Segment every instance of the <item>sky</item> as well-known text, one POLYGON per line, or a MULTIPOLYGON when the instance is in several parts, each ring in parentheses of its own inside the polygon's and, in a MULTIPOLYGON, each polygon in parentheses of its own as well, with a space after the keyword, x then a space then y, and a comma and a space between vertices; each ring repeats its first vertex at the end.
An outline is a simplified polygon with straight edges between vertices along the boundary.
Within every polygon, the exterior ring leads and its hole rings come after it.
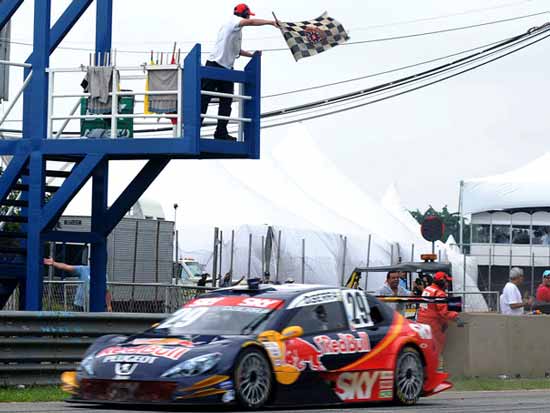
MULTIPOLYGON (((325 155, 331 159, 344 174, 375 199, 380 199, 390 184, 395 183, 405 206, 411 209, 448 206, 452 211, 458 208, 459 180, 505 172, 527 163, 547 151, 550 121, 545 96, 550 84, 548 73, 550 39, 499 61, 437 85, 359 109, 304 123, 325 155)), ((314 18, 326 10, 347 28, 353 41, 424 32, 485 22, 550 10, 550 2, 542 0, 461 0, 361 0, 319 1, 259 0, 248 4, 259 18, 270 18, 273 10, 282 21, 296 21, 314 18)), ((550 20, 550 13, 541 16, 473 29, 408 39, 338 47, 323 54, 296 63, 288 51, 263 53, 262 91, 264 95, 352 78, 434 58, 510 37, 550 20)), ((187 50, 196 42, 202 42, 204 50, 210 50, 219 28, 231 15, 235 1, 209 0, 194 2, 175 0, 115 0, 113 43, 119 64, 137 65, 147 60, 149 49, 170 51, 175 40, 183 50, 187 50)), ((415 69, 314 91, 265 100, 262 104, 263 111, 307 102, 375 85, 420 70, 415 69)), ((279 31, 272 27, 251 27, 243 31, 243 48, 249 51, 285 47, 279 31)), ((61 45, 70 48, 93 48, 94 7, 92 6, 61 45)), ((32 40, 32 2, 27 0, 14 18, 12 25, 12 40, 26 42, 32 40)), ((88 51, 58 50, 53 54, 51 65, 57 67, 72 67, 88 63, 88 51)), ((267 154, 290 132, 287 127, 262 130, 262 150, 267 154)), ((27 46, 13 45, 12 60, 23 61, 31 50, 27 46)), ((61 13, 69 0, 53 0, 53 19, 61 13)), ((21 83, 21 76, 12 72, 12 93, 21 83)), ((178 161, 173 161, 165 173, 177 170, 178 161)), ((240 58, 236 68, 244 67, 247 58, 240 58)), ((171 198, 171 190, 166 188, 166 198, 171 198)), ((308 153, 303 153, 306 169, 308 153)))

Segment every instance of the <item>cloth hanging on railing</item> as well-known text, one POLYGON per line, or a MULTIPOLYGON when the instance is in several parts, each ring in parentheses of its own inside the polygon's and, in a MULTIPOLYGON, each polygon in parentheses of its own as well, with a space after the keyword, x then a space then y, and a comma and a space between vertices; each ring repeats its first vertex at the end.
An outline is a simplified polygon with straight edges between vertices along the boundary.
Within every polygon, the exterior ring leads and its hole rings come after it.
MULTIPOLYGON (((178 87, 178 69, 156 69, 152 70, 148 70, 147 78, 148 86, 150 91, 177 91, 178 87)), ((149 103, 148 110, 153 113, 167 114, 169 113, 177 113, 177 94, 171 94, 161 95, 149 95, 148 99, 149 103)))
POLYGON ((112 92, 113 72, 113 67, 109 66, 99 66, 95 67, 88 67, 86 76, 82 83, 83 88, 91 94, 88 101, 88 112, 94 114, 109 114, 112 110, 112 98, 108 94, 112 92))

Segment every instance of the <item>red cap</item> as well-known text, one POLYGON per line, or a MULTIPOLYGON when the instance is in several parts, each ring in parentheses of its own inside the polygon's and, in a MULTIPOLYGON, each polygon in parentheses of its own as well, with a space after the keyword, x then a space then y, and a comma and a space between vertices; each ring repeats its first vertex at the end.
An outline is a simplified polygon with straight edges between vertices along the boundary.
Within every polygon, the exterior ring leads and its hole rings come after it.
POLYGON ((452 277, 449 276, 449 275, 442 271, 440 271, 435 273, 434 280, 443 280, 452 281, 452 277))
POLYGON ((247 11, 250 16, 255 16, 255 15, 246 4, 242 3, 241 3, 236 6, 235 5, 234 12, 236 14, 242 14, 246 12, 247 11))

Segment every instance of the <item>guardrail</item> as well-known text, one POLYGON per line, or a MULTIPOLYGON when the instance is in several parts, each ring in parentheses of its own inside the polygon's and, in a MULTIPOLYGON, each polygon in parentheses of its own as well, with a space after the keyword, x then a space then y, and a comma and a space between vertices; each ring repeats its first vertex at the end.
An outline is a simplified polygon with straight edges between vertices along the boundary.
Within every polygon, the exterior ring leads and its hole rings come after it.
POLYGON ((97 337, 107 334, 132 334, 146 329, 153 324, 163 319, 165 314, 96 313, 92 314, 59 312, 15 312, 5 311, 0 313, 0 386, 58 384, 61 372, 76 369, 86 349, 97 337))

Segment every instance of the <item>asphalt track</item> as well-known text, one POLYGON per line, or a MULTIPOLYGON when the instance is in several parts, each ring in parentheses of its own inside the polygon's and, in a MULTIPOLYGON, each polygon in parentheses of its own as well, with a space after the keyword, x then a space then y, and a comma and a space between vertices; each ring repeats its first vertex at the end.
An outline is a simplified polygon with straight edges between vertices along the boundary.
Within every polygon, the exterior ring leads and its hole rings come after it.
MULTIPOLYGON (((457 412, 546 412, 550 411, 550 390, 533 390, 529 391, 470 392, 449 392, 432 397, 423 399, 414 407, 400 407, 389 405, 367 405, 348 407, 330 408, 314 407, 307 409, 277 409, 269 410, 278 413, 310 413, 314 412, 329 413, 362 413, 370 412, 374 413, 401 412, 413 413, 420 412, 446 412, 450 413, 457 412)), ((62 402, 52 403, 0 403, 0 412, 19 413, 61 413, 65 412, 78 413, 125 413, 134 412, 143 413, 166 412, 179 412, 197 413, 221 411, 228 413, 234 412, 235 410, 198 409, 170 408, 158 410, 154 408, 139 407, 135 406, 124 408, 108 408, 84 405, 73 405, 62 402)))

